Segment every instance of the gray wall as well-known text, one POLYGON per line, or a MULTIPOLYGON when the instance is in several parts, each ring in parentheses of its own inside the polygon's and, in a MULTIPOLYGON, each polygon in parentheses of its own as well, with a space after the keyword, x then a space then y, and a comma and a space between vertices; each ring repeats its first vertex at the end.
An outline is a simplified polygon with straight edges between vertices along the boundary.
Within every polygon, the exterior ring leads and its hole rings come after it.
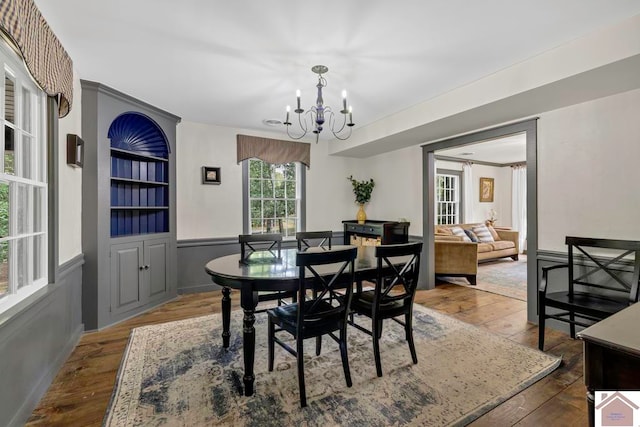
POLYGON ((51 283, 39 298, 35 299, 30 306, 0 325, 0 378, 2 382, 0 389, 0 426, 20 426, 29 418, 33 409, 44 394, 57 373, 73 350, 83 331, 81 319, 81 297, 83 256, 79 255, 58 268, 55 283, 51 283))

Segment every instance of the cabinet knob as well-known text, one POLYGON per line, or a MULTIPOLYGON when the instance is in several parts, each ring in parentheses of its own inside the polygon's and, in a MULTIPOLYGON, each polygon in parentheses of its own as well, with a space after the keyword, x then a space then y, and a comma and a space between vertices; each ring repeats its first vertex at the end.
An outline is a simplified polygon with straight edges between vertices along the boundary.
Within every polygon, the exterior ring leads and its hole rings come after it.
POLYGON ((143 270, 144 268, 144 266, 140 266, 139 269, 139 270, 143 270))
POLYGON ((149 268, 148 264, 147 266, 146 264, 144 267, 145 270, 148 270, 149 268))

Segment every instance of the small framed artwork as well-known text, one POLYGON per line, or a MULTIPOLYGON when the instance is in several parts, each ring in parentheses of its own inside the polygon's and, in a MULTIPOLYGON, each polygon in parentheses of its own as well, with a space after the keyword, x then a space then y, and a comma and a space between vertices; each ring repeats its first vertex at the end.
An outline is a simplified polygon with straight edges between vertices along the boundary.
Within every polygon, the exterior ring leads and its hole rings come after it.
POLYGON ((494 202, 494 178, 480 177, 480 193, 479 202, 494 202))
POLYGON ((202 184, 210 184, 217 185, 221 184, 221 167, 212 167, 202 166, 202 184))
POLYGON ((67 164, 76 167, 83 167, 84 149, 84 142, 78 135, 72 134, 67 134, 67 164))

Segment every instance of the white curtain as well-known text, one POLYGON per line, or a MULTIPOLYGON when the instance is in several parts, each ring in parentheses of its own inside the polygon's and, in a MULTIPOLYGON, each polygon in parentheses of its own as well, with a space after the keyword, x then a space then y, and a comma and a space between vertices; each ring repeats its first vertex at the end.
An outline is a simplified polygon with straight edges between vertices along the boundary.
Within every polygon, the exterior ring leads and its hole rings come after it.
POLYGON ((519 247, 521 252, 524 252, 525 248, 525 244, 527 237, 527 203, 526 188, 527 178, 526 180, 527 171, 526 166, 514 166, 512 169, 512 228, 519 231, 519 247))
POLYGON ((463 223, 474 223, 473 202, 473 184, 472 163, 467 162, 464 163, 462 168, 463 172, 463 179, 462 179, 464 191, 463 196, 463 200, 464 218, 461 218, 463 223))

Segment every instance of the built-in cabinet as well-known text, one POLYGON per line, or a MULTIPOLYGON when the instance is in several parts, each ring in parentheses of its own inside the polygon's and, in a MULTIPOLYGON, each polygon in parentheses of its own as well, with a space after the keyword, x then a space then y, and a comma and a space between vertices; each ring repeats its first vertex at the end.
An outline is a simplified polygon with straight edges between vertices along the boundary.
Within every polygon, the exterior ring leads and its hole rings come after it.
POLYGON ((151 240, 112 245, 110 254, 111 270, 111 311, 117 313, 124 313, 158 299, 162 299, 169 291, 167 280, 167 265, 170 242, 166 239, 155 239, 151 240))
POLYGON ((83 250, 85 254, 85 264, 83 272, 83 321, 87 330, 103 328, 175 297, 177 293, 177 270, 175 184, 175 144, 176 126, 180 118, 101 84, 82 80, 82 137, 85 142, 83 173, 83 250))

